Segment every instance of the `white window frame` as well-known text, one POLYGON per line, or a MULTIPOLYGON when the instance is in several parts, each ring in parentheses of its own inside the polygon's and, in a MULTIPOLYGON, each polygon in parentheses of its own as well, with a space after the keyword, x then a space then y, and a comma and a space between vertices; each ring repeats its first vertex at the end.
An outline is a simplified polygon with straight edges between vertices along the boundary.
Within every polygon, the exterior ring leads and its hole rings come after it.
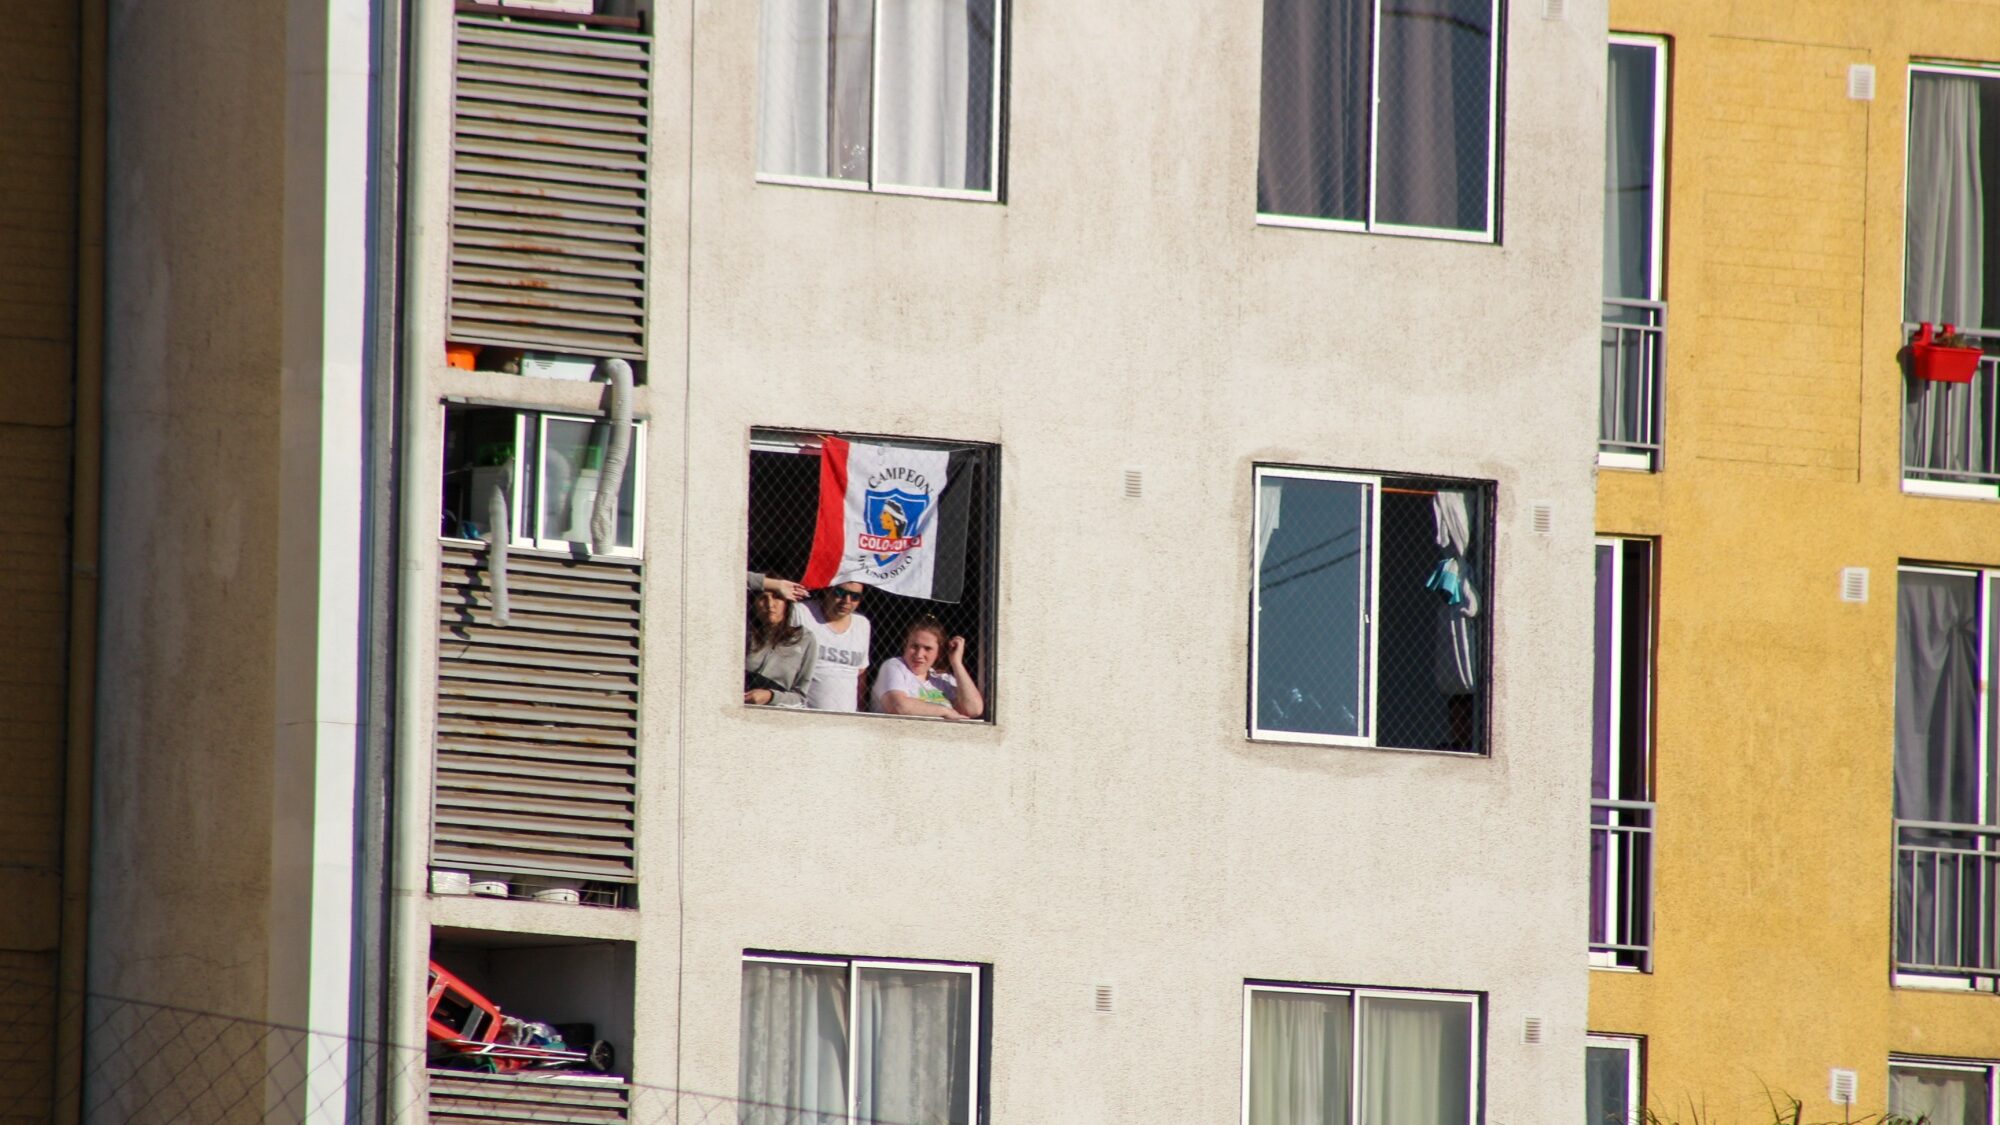
POLYGON ((1252 740, 1364 747, 1376 747, 1376 702, 1378 690, 1378 612, 1382 475, 1259 464, 1253 474, 1253 510, 1251 524, 1251 586, 1253 602, 1250 642, 1249 736, 1252 740), (1262 728, 1259 724, 1260 643, 1262 614, 1261 556, 1255 529, 1261 525, 1263 482, 1270 477, 1354 484, 1365 487, 1368 509, 1365 522, 1367 559, 1365 600, 1361 623, 1365 636, 1357 640, 1358 655, 1362 658, 1361 681, 1361 720, 1357 736, 1333 735, 1262 728))
MULTIPOLYGON (((1593 1048, 1619 1050, 1627 1055, 1627 1091, 1626 1104, 1631 1109, 1627 1125, 1641 1125, 1644 1118, 1642 1096, 1643 1039, 1636 1036, 1621 1035, 1591 1032, 1586 1034, 1586 1049, 1593 1048)), ((1587 1125, 1605 1125, 1600 1122, 1591 1122, 1587 1125)))
POLYGON ((1381 12, 1385 0, 1365 0, 1372 5, 1371 34, 1368 176, 1368 219, 1361 221, 1257 212, 1256 221, 1259 225, 1306 229, 1348 231, 1489 244, 1497 241, 1497 165, 1499 161, 1499 108, 1502 55, 1499 47, 1505 31, 1505 7, 1502 0, 1489 0, 1492 23, 1489 52, 1486 182, 1486 226, 1478 231, 1378 222, 1376 217, 1379 125, 1381 12))
MULTIPOLYGON (((866 182, 828 177, 806 176, 756 171, 755 182, 775 185, 823 188, 857 192, 981 202, 1000 202, 1002 178, 1002 129, 1005 118, 1002 105, 1009 22, 1007 8, 1009 0, 994 0, 994 42, 988 156, 992 186, 984 191, 892 184, 881 181, 879 169, 879 144, 881 107, 878 80, 881 69, 881 12, 883 0, 873 0, 870 29, 870 99, 869 174, 866 182)), ((758 64, 760 68, 765 64, 760 54, 758 64)))
MULTIPOLYGON (((1666 199, 1666 139, 1667 135, 1669 42, 1665 37, 1614 32, 1608 36, 1607 53, 1611 46, 1639 47, 1654 52, 1652 180, 1655 186, 1650 227, 1648 236, 1651 250, 1646 300, 1663 302, 1666 199)), ((1628 452, 1606 451, 1600 448, 1596 460, 1601 467, 1651 472, 1657 469, 1658 454, 1651 452, 1628 452)))
MULTIPOLYGON (((1641 537, 1599 536, 1594 541, 1594 549, 1607 547, 1611 549, 1613 596, 1609 642, 1613 650, 1612 673, 1613 681, 1607 694, 1609 730, 1613 733, 1608 766, 1612 777, 1617 777, 1626 763, 1616 734, 1622 727, 1623 670, 1619 658, 1623 653, 1626 622, 1624 599, 1627 580, 1624 553, 1626 544, 1640 542, 1654 549, 1655 541, 1641 537)), ((1646 709, 1645 722, 1640 726, 1647 734, 1639 751, 1641 763, 1650 779, 1651 755, 1651 713, 1654 691, 1651 660, 1648 660, 1645 689, 1641 694, 1646 709)), ((1619 865, 1607 862, 1605 900, 1591 904, 1594 910, 1615 911, 1622 896, 1619 865)), ((1593 968, 1633 972, 1641 971, 1639 966, 1621 964, 1616 952, 1590 951, 1590 963, 1593 968)), ((1652 596, 1649 590, 1648 607, 1652 606, 1652 596)), ((1646 799, 1651 799, 1650 783, 1646 799)), ((1609 932, 1611 919, 1605 918, 1609 932)))
POLYGON ((854 1125, 865 1125, 859 1114, 859 1054, 853 1041, 852 1006, 859 994, 859 973, 865 969, 910 970, 967 976, 970 982, 969 1024, 967 1074, 971 1117, 974 1122, 984 1121, 979 1065, 984 1041, 981 1004, 982 965, 964 962, 923 961, 887 958, 744 953, 743 963, 763 963, 846 968, 849 991, 850 1015, 847 1031, 847 1120, 854 1125))
MULTIPOLYGON (((539 537, 545 481, 541 466, 548 420, 577 422, 591 425, 610 424, 608 417, 539 410, 533 407, 485 403, 457 403, 448 401, 440 414, 438 440, 442 451, 449 410, 455 407, 506 410, 512 414, 515 454, 512 459, 508 538, 509 549, 537 550, 568 554, 581 544, 591 557, 641 559, 644 555, 644 523, 646 496, 646 420, 634 418, 631 450, 626 472, 634 490, 633 511, 633 543, 631 547, 615 546, 604 552, 589 551, 589 544, 565 539, 539 537), (531 476, 529 466, 531 460, 536 463, 531 476)), ((453 542, 479 542, 443 536, 453 542)))
POLYGON ((2000 1123, 2000 1064, 1970 1060, 1895 1054, 1889 1057, 1889 1068, 1891 1072, 1899 1069, 1945 1071, 1963 1073, 1984 1074, 1988 1084, 1988 1102, 1985 1125, 2000 1123))
POLYGON ((1252 1060, 1252 1010, 1256 993, 1349 997, 1350 1001, 1349 1107, 1351 1120, 1359 1120, 1365 1075, 1362 1067, 1361 1002, 1364 998, 1411 999, 1462 1004, 1470 1010, 1468 1054, 1468 1092, 1467 1121, 1478 1122, 1482 1095, 1484 1048, 1481 1019, 1481 996, 1470 993, 1339 985, 1245 982, 1242 1009, 1240 1101, 1240 1125, 1249 1125, 1252 1060))

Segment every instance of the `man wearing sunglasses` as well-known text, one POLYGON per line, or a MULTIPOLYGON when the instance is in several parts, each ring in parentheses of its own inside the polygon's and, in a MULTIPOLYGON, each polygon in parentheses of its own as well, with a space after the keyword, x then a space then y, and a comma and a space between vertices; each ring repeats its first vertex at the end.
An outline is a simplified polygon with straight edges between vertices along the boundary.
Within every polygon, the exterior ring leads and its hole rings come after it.
POLYGON ((871 628, 868 618, 858 612, 866 587, 856 581, 846 581, 821 590, 816 598, 799 604, 797 621, 807 630, 817 648, 814 670, 805 690, 806 704, 811 709, 857 711, 864 696, 864 674, 869 664, 871 628))

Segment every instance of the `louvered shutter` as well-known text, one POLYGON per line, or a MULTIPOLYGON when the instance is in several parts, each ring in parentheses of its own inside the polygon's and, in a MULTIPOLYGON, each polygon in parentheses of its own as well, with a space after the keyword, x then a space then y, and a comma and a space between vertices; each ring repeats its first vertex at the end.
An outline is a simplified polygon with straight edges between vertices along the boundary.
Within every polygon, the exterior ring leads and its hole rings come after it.
POLYGON ((442 548, 432 855, 435 866, 620 883, 634 882, 635 769, 638 744, 641 567, 636 561, 604 558, 579 559, 515 550, 508 556, 509 626, 492 625, 485 548, 447 543, 442 548))
POLYGON ((650 41, 637 33, 458 15, 454 77, 449 336, 453 341, 595 356, 644 358, 650 41))
POLYGON ((428 1114, 431 1125, 497 1125, 522 1122, 555 1122, 597 1125, 620 1125, 631 1120, 631 1087, 625 1083, 605 1080, 526 1075, 506 1076, 433 1070, 429 1073, 428 1114))

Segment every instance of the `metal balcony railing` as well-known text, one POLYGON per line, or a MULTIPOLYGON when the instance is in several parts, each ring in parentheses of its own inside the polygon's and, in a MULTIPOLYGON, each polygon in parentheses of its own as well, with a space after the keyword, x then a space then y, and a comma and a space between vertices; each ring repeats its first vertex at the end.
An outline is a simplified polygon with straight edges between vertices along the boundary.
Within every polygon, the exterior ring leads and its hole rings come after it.
MULTIPOLYGON (((1960 334, 1979 344, 1987 351, 1970 383, 1937 382, 1918 378, 1913 371, 1905 376, 1903 467, 1905 478, 1976 485, 2000 485, 2000 353, 2000 331, 1959 330, 1960 334)), ((1906 338, 1917 326, 1905 325, 1906 338)))
POLYGON ((1605 299, 1604 304, 1601 349, 1600 453, 1621 460, 1644 463, 1645 468, 1659 469, 1663 437, 1663 387, 1666 308, 1664 302, 1630 299, 1605 299))
POLYGON ((1591 802, 1590 847, 1592 905, 1590 925, 1590 948, 1593 964, 1651 971, 1653 915, 1653 835, 1656 806, 1653 802, 1595 799, 1591 802))
POLYGON ((2000 826, 1909 820, 1895 821, 1897 838, 1895 888, 1895 964, 1898 971, 1979 976, 2000 975, 2000 941, 1996 941, 1996 907, 2000 907, 2000 831, 2000 826))

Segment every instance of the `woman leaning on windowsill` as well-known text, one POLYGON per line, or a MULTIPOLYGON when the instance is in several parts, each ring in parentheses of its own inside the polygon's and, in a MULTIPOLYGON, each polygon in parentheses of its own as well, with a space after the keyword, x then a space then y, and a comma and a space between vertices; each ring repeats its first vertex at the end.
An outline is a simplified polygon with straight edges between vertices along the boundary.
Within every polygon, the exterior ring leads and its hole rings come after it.
POLYGON ((870 708, 879 713, 958 720, 977 720, 983 715, 984 701, 978 685, 963 663, 965 640, 960 636, 949 636, 939 619, 928 615, 911 624, 906 634, 901 656, 884 661, 874 676, 870 708), (948 672, 935 668, 941 653, 946 659, 948 672))

